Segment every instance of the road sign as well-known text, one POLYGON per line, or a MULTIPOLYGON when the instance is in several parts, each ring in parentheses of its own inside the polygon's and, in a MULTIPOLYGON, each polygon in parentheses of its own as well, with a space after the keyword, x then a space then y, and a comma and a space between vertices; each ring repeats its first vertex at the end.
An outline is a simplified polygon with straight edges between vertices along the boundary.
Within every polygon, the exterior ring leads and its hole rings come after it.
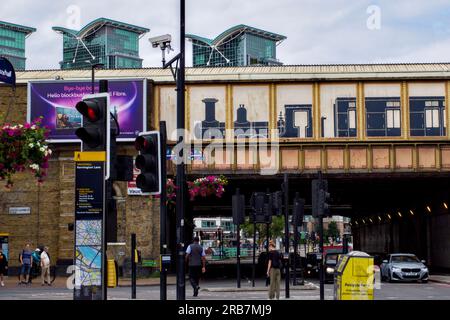
POLYGON ((76 201, 75 206, 75 212, 76 218, 101 218, 103 214, 104 204, 104 162, 76 162, 76 180, 75 197, 76 201))
POLYGON ((105 172, 106 152, 75 152, 75 222, 74 226, 75 232, 75 241, 74 245, 75 259, 75 275, 74 300, 104 300, 105 272, 106 266, 103 260, 103 254, 105 250, 105 228, 104 223, 106 206, 105 203, 105 172))

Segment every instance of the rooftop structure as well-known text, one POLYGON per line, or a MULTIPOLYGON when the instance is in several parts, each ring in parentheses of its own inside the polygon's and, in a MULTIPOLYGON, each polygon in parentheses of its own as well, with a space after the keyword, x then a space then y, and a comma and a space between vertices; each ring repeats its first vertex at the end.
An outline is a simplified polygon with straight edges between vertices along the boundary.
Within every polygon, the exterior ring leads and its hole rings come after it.
POLYGON ((78 31, 60 27, 52 27, 53 30, 63 35, 63 59, 60 63, 62 69, 82 69, 89 68, 93 65, 98 63, 103 64, 105 69, 128 68, 142 68, 142 60, 139 56, 139 39, 146 33, 150 31, 149 29, 105 18, 100 18, 91 22, 78 31))
POLYGON ((25 70, 26 63, 25 44, 25 39, 32 33, 37 30, 34 28, 28 27, 11 23, 0 21, 0 55, 8 59, 12 64, 16 70, 25 70))
POLYGON ((193 66, 198 67, 211 66, 215 67, 220 66, 239 66, 262 65, 279 65, 282 63, 277 60, 276 53, 276 46, 282 41, 286 39, 286 37, 278 34, 241 24, 228 29, 213 39, 210 39, 191 34, 185 36, 193 42, 193 66))

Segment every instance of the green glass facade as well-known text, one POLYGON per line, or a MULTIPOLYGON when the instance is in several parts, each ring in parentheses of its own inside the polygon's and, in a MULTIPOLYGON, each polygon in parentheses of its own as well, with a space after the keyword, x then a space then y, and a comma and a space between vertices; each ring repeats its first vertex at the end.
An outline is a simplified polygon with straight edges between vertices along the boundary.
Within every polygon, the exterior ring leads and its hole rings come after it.
POLYGON ((142 60, 139 56, 139 37, 150 30, 143 28, 134 26, 106 19, 99 19, 91 23, 92 27, 88 25, 78 32, 76 31, 55 27, 53 29, 63 34, 63 59, 60 63, 62 69, 80 69, 89 68, 94 64, 99 63, 104 64, 104 68, 108 69, 125 68, 142 68, 142 60), (78 40, 80 37, 82 41, 78 40))
POLYGON ((25 70, 26 65, 25 44, 25 40, 28 35, 36 31, 36 29, 10 23, 0 21, 0 56, 6 57, 13 65, 16 70, 25 70))
POLYGON ((193 66, 198 67, 209 66, 213 67, 224 66, 238 66, 261 65, 278 65, 283 64, 277 60, 276 51, 277 42, 286 39, 286 37, 258 29, 243 25, 239 25, 226 31, 213 40, 193 35, 187 35, 187 38, 191 39, 193 46, 193 66))

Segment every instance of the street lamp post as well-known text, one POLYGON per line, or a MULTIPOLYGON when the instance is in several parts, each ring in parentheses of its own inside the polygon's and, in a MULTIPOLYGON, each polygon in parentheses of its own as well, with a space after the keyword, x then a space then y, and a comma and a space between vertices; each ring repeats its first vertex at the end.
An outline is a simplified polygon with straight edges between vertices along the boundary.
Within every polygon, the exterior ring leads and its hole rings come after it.
POLYGON ((176 176, 176 284, 176 300, 185 300, 185 234, 185 189, 186 185, 185 170, 185 160, 189 155, 184 155, 185 142, 184 138, 185 124, 185 0, 180 0, 180 52, 176 56, 166 63, 165 62, 164 50, 170 46, 171 36, 165 35, 149 39, 154 48, 160 46, 163 51, 163 67, 164 69, 169 67, 176 82, 177 100, 177 145, 180 151, 177 155, 176 176), (175 71, 172 65, 176 63, 175 71))
POLYGON ((177 230, 176 234, 177 238, 177 249, 178 253, 177 258, 177 288, 176 292, 177 300, 185 300, 185 270, 184 266, 185 256, 185 250, 184 246, 185 236, 184 228, 185 210, 185 165, 184 160, 186 156, 184 153, 184 146, 185 142, 182 133, 185 128, 185 0, 180 0, 180 44, 179 67, 177 71, 177 127, 179 135, 178 142, 181 150, 179 156, 182 161, 178 161, 176 169, 176 182, 177 188, 176 193, 176 218, 177 222, 176 226, 177 230))

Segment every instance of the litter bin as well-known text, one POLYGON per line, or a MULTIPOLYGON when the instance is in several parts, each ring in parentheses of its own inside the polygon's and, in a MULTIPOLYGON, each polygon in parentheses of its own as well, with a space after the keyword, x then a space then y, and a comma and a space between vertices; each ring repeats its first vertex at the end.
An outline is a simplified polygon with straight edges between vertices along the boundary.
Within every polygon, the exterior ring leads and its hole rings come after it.
POLYGON ((338 261, 335 272, 334 291, 334 300, 374 300, 374 258, 366 253, 357 251, 354 251, 348 254, 340 255, 338 261))
POLYGON ((110 288, 115 288, 117 285, 117 276, 116 263, 114 259, 108 259, 107 262, 107 287, 110 288))

